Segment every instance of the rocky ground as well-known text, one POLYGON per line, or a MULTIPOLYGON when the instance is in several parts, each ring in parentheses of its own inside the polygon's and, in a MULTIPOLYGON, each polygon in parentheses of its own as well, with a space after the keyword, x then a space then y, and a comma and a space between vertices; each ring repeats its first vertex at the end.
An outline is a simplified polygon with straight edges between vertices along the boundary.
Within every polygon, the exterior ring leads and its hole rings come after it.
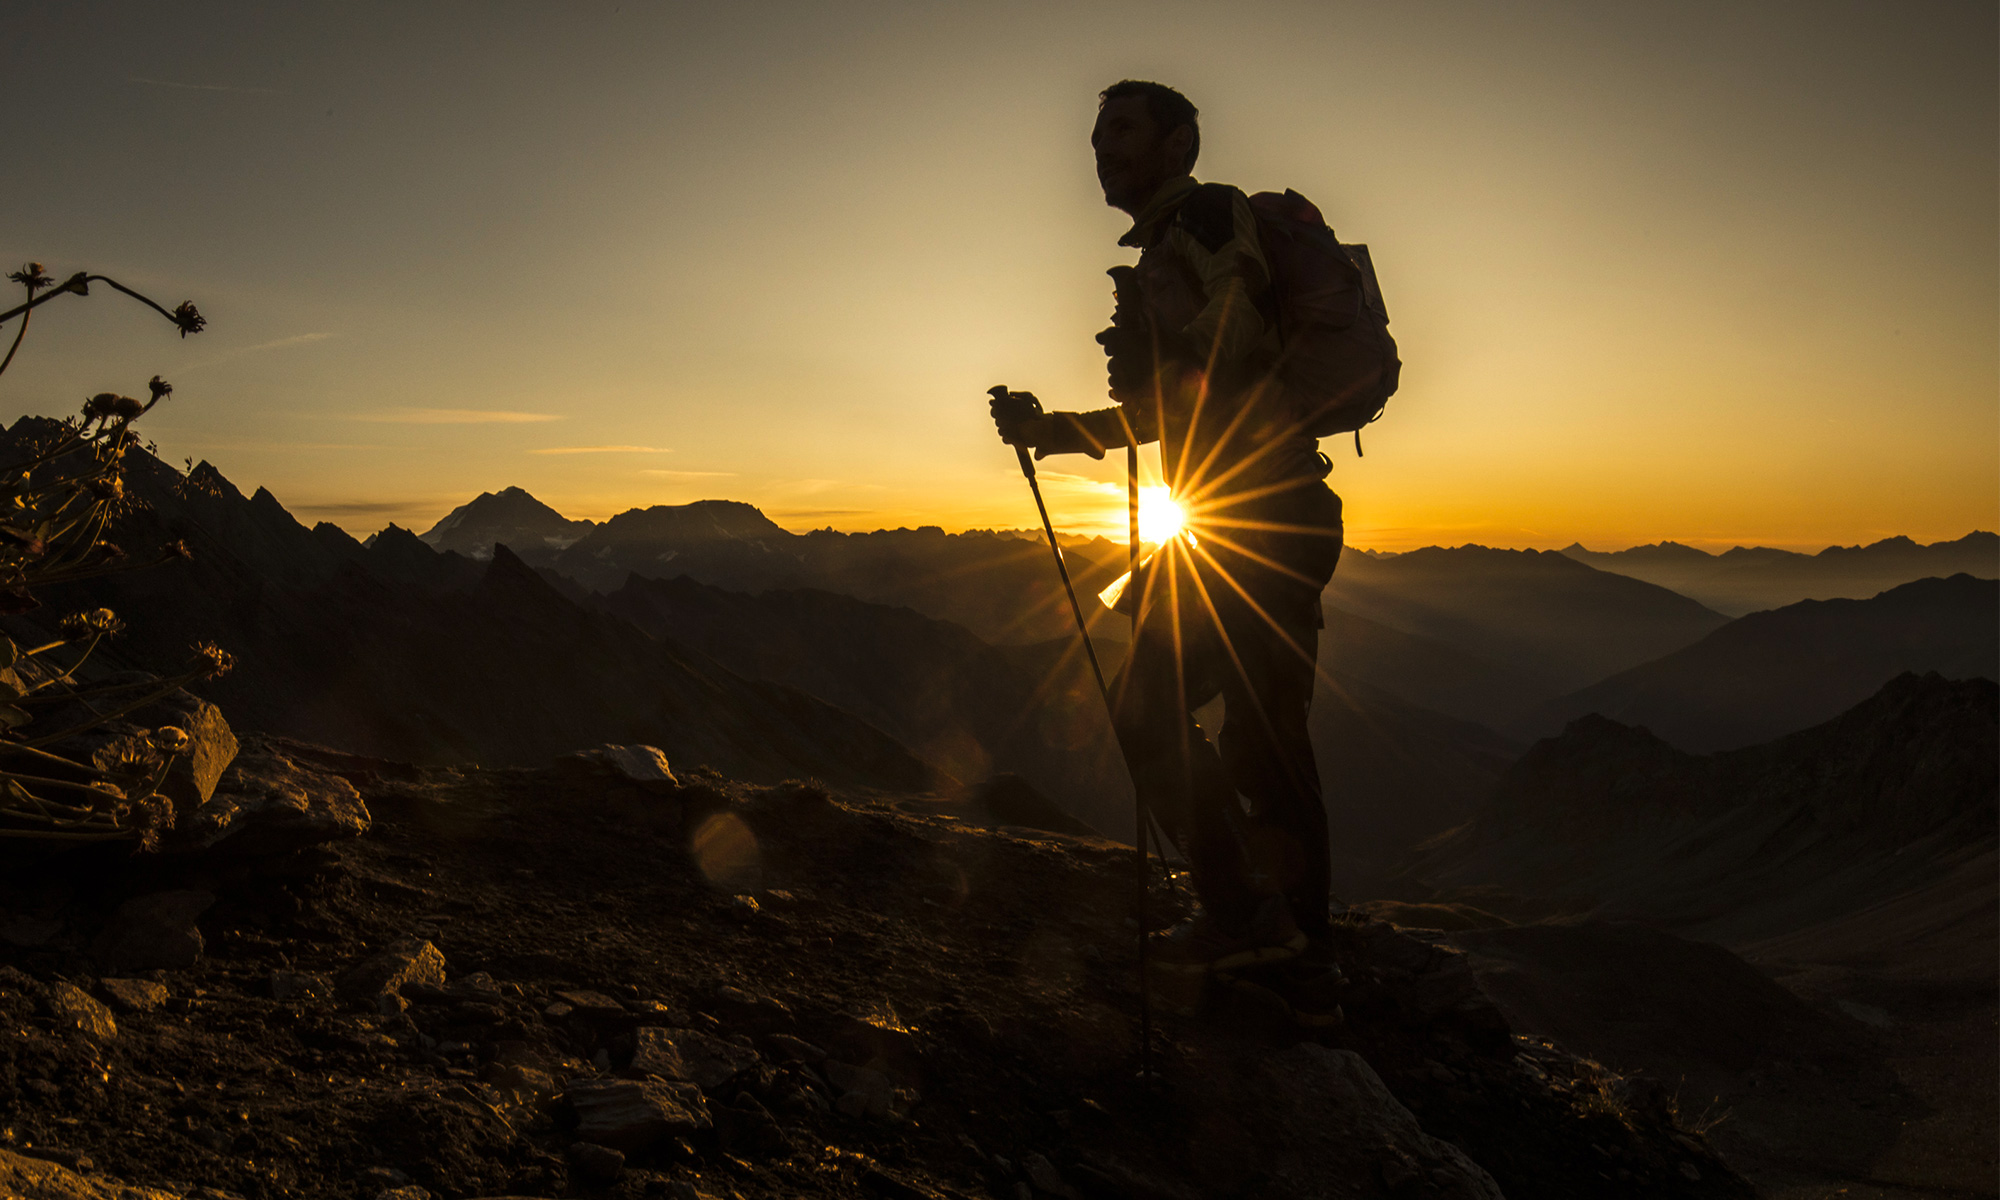
MULTIPOLYGON (((1661 1088, 1510 1033, 1455 948, 1358 914, 1340 924, 1337 948, 1350 976, 1343 1026, 1309 1037, 1251 997, 1227 994, 1158 1018, 1155 1083, 1138 1077, 1132 851, 1111 842, 1007 824, 965 798, 744 785, 702 770, 647 784, 645 761, 494 771, 419 769, 252 738, 239 762, 261 763, 270 815, 153 857, 90 849, 52 857, 11 848, 0 897, 0 1194, 54 1198, 617 1196, 1127 1197, 1737 1197, 1751 1194, 1661 1088)), ((1150 908, 1170 917, 1181 893, 1160 881, 1150 908)))

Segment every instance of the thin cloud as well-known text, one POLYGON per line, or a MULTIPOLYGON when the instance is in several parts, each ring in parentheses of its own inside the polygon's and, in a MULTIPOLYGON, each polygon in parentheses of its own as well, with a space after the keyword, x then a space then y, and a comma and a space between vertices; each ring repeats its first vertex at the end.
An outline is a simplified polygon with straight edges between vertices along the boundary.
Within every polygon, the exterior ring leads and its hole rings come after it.
POLYGON ((304 451, 327 450, 350 451, 378 451, 392 448, 386 445, 348 443, 223 439, 219 440, 198 440, 180 443, 187 448, 199 450, 266 451, 304 451))
POLYGON ((541 455, 552 455, 606 453, 672 453, 671 449, 636 445, 599 445, 595 446, 569 446, 532 449, 530 453, 541 455))
POLYGON ((283 94, 277 89, 249 86, 186 83, 141 77, 128 77, 128 82, 151 86, 182 90, 267 95, 283 94))
POLYGON ((401 408, 373 414, 357 414, 350 419, 375 423, 439 425, 496 423, 503 424, 534 423, 560 420, 558 415, 510 411, 459 409, 401 408))
POLYGON ((648 469, 640 471, 641 475, 671 478, 697 478, 734 477, 737 473, 731 472, 659 469, 648 469))
POLYGON ((208 367, 263 351, 317 343, 337 336, 332 332, 310 332, 286 337, 226 351, 217 355, 195 362, 181 369, 181 373, 208 367))

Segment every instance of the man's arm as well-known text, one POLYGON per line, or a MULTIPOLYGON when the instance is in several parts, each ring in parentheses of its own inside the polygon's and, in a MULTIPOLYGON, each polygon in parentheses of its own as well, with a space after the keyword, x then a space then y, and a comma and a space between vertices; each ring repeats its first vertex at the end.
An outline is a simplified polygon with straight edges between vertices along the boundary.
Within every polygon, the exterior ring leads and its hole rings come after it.
POLYGON ((1085 412, 1058 412, 1045 414, 1031 423, 1027 433, 1033 440, 1023 443, 1033 446, 1038 458, 1051 454, 1083 453, 1100 460, 1108 447, 1150 443, 1158 438, 1157 422, 1153 414, 1129 411, 1120 406, 1085 412))

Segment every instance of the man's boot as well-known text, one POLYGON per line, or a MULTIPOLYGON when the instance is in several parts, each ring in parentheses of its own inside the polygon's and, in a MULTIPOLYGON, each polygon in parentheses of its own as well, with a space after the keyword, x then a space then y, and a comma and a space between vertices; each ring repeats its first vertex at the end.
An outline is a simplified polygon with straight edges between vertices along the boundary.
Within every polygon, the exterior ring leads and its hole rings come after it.
POLYGON ((1282 895, 1264 897, 1244 920, 1228 924, 1205 911, 1191 920, 1151 938, 1147 951, 1152 962, 1164 973, 1198 976, 1281 962, 1297 957, 1308 946, 1308 939, 1295 925, 1282 895))

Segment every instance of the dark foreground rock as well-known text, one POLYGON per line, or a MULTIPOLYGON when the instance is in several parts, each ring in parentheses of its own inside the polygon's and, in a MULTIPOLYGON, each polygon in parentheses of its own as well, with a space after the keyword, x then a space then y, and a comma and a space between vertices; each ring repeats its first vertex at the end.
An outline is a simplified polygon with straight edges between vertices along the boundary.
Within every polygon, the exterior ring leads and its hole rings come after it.
MULTIPOLYGON (((374 821, 361 836, 283 855, 131 859, 81 855, 8 882, 23 894, 73 897, 50 917, 62 933, 0 954, 0 1086, 0 1146, 46 1177, 66 1166, 83 1182, 12 1184, 21 1195, 309 1197, 670 1197, 1111 1198, 1740 1197, 1751 1194, 1657 1089, 1510 1032, 1454 946, 1357 916, 1338 925, 1334 943, 1350 977, 1346 1025, 1310 1037, 1234 992, 1156 1021, 1156 1086, 1139 1080, 1130 848, 1086 836, 977 828, 937 795, 832 794, 810 785, 743 786, 699 770, 682 773, 671 797, 625 797, 626 782, 575 770, 434 772, 293 750, 287 756, 355 783, 374 821), (206 949, 190 964, 121 976, 89 954, 119 888, 133 897, 199 890, 215 901, 191 919, 206 949)), ((1185 906, 1185 881, 1158 881, 1149 908, 1164 920, 1185 906)))
POLYGON ((170 853, 211 853, 247 858, 271 857, 360 836, 369 827, 370 815, 358 791, 347 779, 286 754, 286 744, 276 739, 256 738, 237 755, 204 803, 181 819, 165 845, 170 853))

